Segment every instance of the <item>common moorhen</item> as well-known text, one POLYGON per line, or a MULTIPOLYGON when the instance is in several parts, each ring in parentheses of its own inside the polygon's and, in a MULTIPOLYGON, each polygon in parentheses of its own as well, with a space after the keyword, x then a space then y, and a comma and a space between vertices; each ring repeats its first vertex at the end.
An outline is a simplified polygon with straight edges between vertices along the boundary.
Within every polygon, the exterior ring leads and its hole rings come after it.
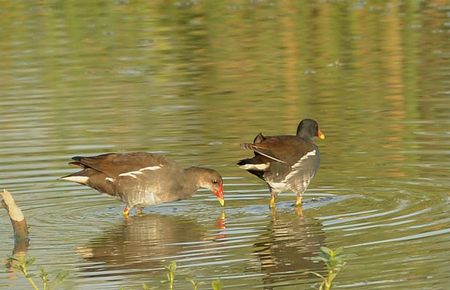
POLYGON ((138 214, 147 206, 189 198, 201 187, 213 191, 222 206, 224 205, 223 188, 223 181, 219 173, 212 169, 197 167, 191 167, 184 169, 178 164, 163 155, 143 152, 133 152, 129 153, 110 153, 89 157, 75 156, 70 164, 81 167, 82 170, 60 178, 60 179, 76 182, 90 187, 120 200, 126 204, 123 214, 127 216, 132 208, 136 206, 138 214))
POLYGON ((254 157, 247 159, 240 160, 237 164, 242 168, 262 179, 268 184, 271 194, 270 207, 274 208, 276 195, 282 191, 291 190, 296 192, 297 196, 295 205, 300 207, 302 199, 302 194, 306 189, 319 168, 320 160, 319 149, 312 139, 316 136, 323 140, 326 136, 320 131, 318 123, 314 120, 310 119, 303 119, 298 126, 296 135, 264 136, 261 133, 257 135, 252 143, 245 143, 240 146, 245 149, 249 149, 254 151, 254 157))

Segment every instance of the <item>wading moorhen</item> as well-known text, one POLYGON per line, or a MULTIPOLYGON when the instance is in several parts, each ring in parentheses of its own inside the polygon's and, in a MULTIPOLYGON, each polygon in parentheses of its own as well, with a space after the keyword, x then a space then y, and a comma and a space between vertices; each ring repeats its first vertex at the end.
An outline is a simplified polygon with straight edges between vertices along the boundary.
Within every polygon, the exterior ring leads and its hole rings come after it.
POLYGON ((223 187, 223 180, 218 172, 211 169, 199 167, 191 167, 184 169, 178 164, 163 155, 143 152, 132 152, 130 153, 110 153, 89 157, 75 156, 70 164, 81 167, 82 170, 60 178, 60 179, 76 182, 90 187, 120 200, 126 204, 123 214, 127 216, 132 208, 136 207, 139 215, 144 207, 178 200, 190 198, 200 187, 208 189, 214 192, 221 205, 224 206, 223 187))
POLYGON ((254 157, 247 159, 240 160, 237 164, 242 168, 255 175, 267 183, 271 194, 270 207, 274 208, 276 195, 282 191, 291 190, 297 194, 295 206, 301 206, 302 194, 306 189, 319 168, 320 160, 319 148, 314 144, 313 139, 316 136, 323 140, 326 136, 320 131, 318 123, 314 120, 310 119, 303 119, 298 126, 296 135, 264 136, 261 133, 257 135, 252 143, 245 143, 240 146, 245 149, 249 149, 254 151, 254 157))

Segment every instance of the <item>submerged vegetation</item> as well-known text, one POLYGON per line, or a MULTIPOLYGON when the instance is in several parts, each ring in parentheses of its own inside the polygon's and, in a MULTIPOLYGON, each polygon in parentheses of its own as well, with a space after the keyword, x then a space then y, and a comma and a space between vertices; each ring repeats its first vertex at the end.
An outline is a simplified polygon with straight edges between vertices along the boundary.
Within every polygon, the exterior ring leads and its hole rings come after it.
POLYGON ((165 267, 167 274, 167 280, 169 284, 169 289, 172 290, 173 290, 173 288, 175 277, 176 266, 176 262, 173 262, 169 264, 165 266, 165 267))
POLYGON ((49 275, 42 266, 39 271, 40 273, 37 275, 33 273, 30 273, 28 267, 32 265, 35 261, 35 258, 23 259, 22 260, 14 258, 9 258, 9 264, 14 265, 14 269, 18 270, 27 280, 31 286, 35 290, 50 290, 55 289, 66 279, 69 274, 67 271, 60 271, 54 279, 50 279, 49 275), (42 288, 38 286, 34 279, 37 276, 41 279, 42 288))
POLYGON ((330 249, 326 247, 321 247, 320 250, 321 251, 318 257, 314 257, 313 260, 323 262, 326 266, 327 270, 327 274, 325 276, 320 274, 316 272, 307 272, 313 274, 322 279, 319 290, 330 290, 332 286, 333 281, 336 277, 338 273, 342 270, 346 263, 344 260, 343 252, 343 248, 339 248, 335 250, 330 249))
MULTIPOLYGON (((319 290, 330 290, 333 282, 337 275, 342 270, 346 263, 344 260, 343 249, 339 248, 335 250, 330 249, 326 247, 321 247, 319 256, 313 258, 313 260, 323 262, 326 267, 326 275, 323 275, 316 272, 308 272, 322 279, 319 290)), ((59 272, 53 280, 50 280, 48 274, 44 268, 40 268, 40 274, 37 276, 41 279, 42 285, 41 289, 33 279, 37 275, 29 272, 28 267, 34 263, 35 259, 33 258, 21 260, 13 258, 10 258, 10 262, 14 262, 14 269, 18 270, 28 281, 33 290, 49 290, 54 289, 64 281, 68 277, 68 272, 64 271, 59 272)), ((166 273, 167 281, 160 281, 163 283, 168 283, 168 290, 173 290, 176 279, 175 280, 177 266, 176 262, 172 262, 164 266, 166 273)), ((220 278, 211 282, 211 290, 221 290, 224 288, 220 278)), ((192 283, 193 290, 197 290, 200 283, 193 279, 187 279, 192 283)), ((141 286, 143 290, 151 290, 156 288, 145 283, 141 286)), ((125 290, 128 288, 121 288, 121 290, 125 290)))

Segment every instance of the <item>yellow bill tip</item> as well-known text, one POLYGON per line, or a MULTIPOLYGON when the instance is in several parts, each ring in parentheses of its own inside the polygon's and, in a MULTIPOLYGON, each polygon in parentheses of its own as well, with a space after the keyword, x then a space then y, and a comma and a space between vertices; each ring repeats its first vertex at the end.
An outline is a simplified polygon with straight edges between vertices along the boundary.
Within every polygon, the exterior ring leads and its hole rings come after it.
POLYGON ((325 137, 324 133, 319 130, 318 133, 318 135, 316 135, 320 138, 318 139, 324 140, 325 138, 325 137))

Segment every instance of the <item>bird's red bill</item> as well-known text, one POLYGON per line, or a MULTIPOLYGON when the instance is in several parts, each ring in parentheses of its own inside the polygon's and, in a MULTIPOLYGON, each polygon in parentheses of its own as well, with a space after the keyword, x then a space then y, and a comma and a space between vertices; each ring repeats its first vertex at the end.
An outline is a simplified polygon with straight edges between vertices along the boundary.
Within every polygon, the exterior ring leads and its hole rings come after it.
POLYGON ((218 190, 215 193, 216 196, 222 206, 224 206, 224 199, 223 188, 223 184, 222 182, 219 186, 218 190))

